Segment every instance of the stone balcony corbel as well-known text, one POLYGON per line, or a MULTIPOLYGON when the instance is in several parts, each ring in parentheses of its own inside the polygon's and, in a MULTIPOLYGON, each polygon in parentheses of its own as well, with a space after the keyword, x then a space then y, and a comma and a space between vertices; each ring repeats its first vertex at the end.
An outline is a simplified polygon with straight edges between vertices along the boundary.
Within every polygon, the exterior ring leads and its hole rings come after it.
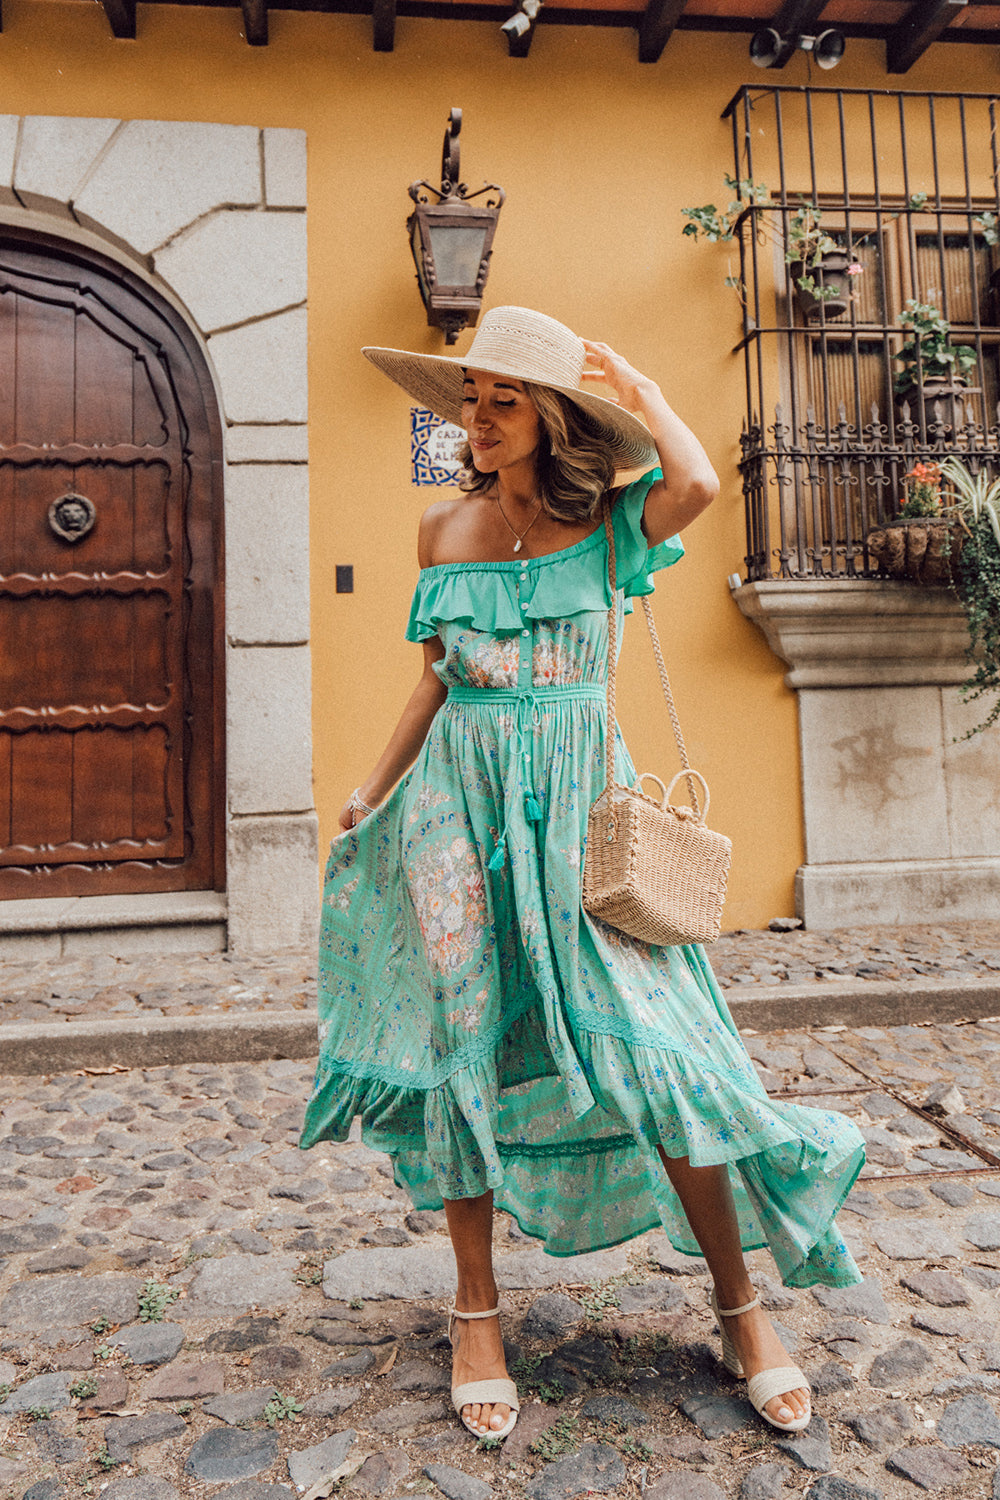
POLYGON ((740 610, 761 629, 774 653, 789 666, 784 681, 797 692, 806 859, 796 874, 796 910, 808 927, 823 928, 949 920, 996 920, 1000 910, 1000 730, 964 737, 988 712, 988 702, 963 703, 957 688, 972 671, 966 660, 968 634, 962 609, 948 589, 879 580, 810 579, 745 583, 732 591, 740 610))

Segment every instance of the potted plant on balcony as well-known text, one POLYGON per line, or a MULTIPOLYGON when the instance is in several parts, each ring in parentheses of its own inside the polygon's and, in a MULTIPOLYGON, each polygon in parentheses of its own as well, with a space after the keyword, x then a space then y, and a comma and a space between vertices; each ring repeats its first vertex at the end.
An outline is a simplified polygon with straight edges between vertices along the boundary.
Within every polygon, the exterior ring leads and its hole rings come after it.
POLYGON ((922 584, 950 584, 954 582, 967 528, 958 514, 945 505, 942 494, 942 466, 932 462, 919 462, 904 476, 904 502, 895 518, 869 533, 867 540, 868 550, 885 576, 922 584))
POLYGON ((817 318, 821 305, 826 319, 841 317, 847 310, 850 299, 850 278, 862 271, 861 265, 821 227, 821 211, 814 203, 803 200, 788 222, 785 244, 785 257, 803 316, 810 320, 817 318))
POLYGON ((888 577, 920 583, 950 584, 965 613, 969 634, 967 657, 973 671, 961 688, 965 700, 975 700, 990 692, 998 695, 983 722, 971 729, 964 739, 1000 722, 1000 477, 991 480, 985 467, 973 475, 960 457, 951 454, 940 463, 917 463, 905 478, 905 500, 897 517, 867 535, 868 550, 888 577))
MULTIPOLYGON (((842 316, 850 303, 850 280, 864 269, 822 226, 822 212, 816 204, 803 199, 788 219, 783 233, 779 232, 770 216, 758 215, 755 222, 761 241, 769 240, 782 248, 789 270, 795 295, 805 318, 812 320, 817 318, 821 305, 826 319, 842 316)), ((723 210, 712 204, 681 209, 688 221, 682 233, 695 238, 702 236, 710 243, 729 242, 734 239, 743 214, 750 206, 770 204, 767 186, 748 180, 738 180, 726 174, 723 182, 736 195, 723 210)), ((730 274, 725 279, 725 284, 741 291, 739 279, 730 274)))
POLYGON ((935 402, 946 401, 948 418, 954 427, 954 404, 968 393, 967 377, 976 369, 976 351, 970 345, 953 345, 950 340, 950 324, 934 303, 923 303, 910 298, 896 321, 911 333, 895 356, 900 365, 893 382, 894 393, 900 401, 913 402, 920 390, 926 410, 935 402))

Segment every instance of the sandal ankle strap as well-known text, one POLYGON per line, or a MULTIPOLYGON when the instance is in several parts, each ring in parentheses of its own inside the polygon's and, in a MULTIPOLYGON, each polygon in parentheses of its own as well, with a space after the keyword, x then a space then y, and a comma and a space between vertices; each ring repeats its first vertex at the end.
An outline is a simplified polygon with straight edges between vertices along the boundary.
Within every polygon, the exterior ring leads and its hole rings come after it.
POLYGON ((501 1311, 500 1305, 488 1310, 477 1312, 459 1312, 453 1304, 448 1310, 447 1336, 451 1341, 454 1322, 457 1319, 471 1321, 495 1317, 499 1315, 501 1311))
POLYGON ((760 1306, 760 1300, 759 1295, 755 1295, 753 1300, 742 1306, 731 1309, 716 1308, 718 1317, 727 1317, 738 1316, 760 1306))

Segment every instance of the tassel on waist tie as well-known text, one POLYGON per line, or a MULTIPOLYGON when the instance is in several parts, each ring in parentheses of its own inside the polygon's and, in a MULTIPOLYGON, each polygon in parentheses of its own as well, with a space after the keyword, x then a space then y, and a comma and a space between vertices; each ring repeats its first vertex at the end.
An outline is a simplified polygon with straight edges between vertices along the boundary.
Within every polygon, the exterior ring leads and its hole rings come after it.
POLYGON ((523 793, 526 821, 539 822, 544 814, 533 789, 531 767, 531 728, 540 722, 540 709, 546 702, 569 701, 591 701, 606 705, 606 689, 597 683, 586 684, 562 684, 505 690, 482 689, 457 685, 449 687, 447 702, 470 706, 504 705, 515 709, 516 748, 513 763, 513 782, 504 788, 506 806, 504 823, 495 849, 488 862, 488 868, 494 872, 502 869, 513 800, 520 782, 523 793))

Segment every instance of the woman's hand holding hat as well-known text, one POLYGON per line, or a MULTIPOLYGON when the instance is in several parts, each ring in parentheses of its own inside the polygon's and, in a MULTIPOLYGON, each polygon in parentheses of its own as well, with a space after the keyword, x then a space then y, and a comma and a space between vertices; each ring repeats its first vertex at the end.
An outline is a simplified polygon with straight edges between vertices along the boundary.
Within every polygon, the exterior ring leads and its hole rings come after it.
POLYGON ((650 398, 662 397, 659 387, 650 378, 643 375, 605 343, 583 339, 588 363, 598 367, 583 370, 582 380, 603 380, 606 385, 605 395, 610 399, 615 399, 622 408, 637 414, 643 414, 650 398))

